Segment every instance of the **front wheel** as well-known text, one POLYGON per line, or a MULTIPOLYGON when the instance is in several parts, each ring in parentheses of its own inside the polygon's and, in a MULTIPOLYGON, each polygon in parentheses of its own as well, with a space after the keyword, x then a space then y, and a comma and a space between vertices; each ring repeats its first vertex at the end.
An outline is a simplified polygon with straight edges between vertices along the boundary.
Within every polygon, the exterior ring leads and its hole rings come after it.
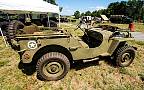
POLYGON ((63 54, 56 52, 51 52, 49 53, 48 53, 42 56, 40 60, 39 58, 37 65, 37 68, 36 68, 38 76, 45 80, 51 81, 55 81, 63 78, 68 72, 70 68, 70 63, 67 57, 63 54))
POLYGON ((116 65, 122 67, 126 67, 130 65, 133 61, 135 57, 135 49, 133 47, 129 46, 126 46, 119 48, 116 53, 115 57, 116 61, 116 65))

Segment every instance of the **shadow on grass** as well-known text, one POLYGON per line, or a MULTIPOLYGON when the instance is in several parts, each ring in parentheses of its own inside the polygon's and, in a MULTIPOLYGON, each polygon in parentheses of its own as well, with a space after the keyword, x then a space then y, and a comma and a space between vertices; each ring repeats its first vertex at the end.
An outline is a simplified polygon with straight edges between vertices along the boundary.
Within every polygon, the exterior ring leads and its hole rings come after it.
MULTIPOLYGON (((72 64, 71 65, 71 69, 79 70, 87 68, 93 66, 100 66, 99 61, 104 61, 109 65, 113 67, 115 67, 114 63, 113 65, 114 62, 110 59, 107 57, 103 57, 105 58, 101 58, 98 60, 91 61, 87 62, 83 62, 82 60, 80 61, 76 61, 72 64)), ((34 74, 36 71, 36 64, 32 63, 28 64, 25 64, 21 62, 19 62, 18 68, 25 74, 29 76, 34 74)), ((42 81, 46 81, 40 77, 37 75, 37 79, 41 80, 42 81)))
POLYGON ((106 63, 112 67, 117 68, 116 61, 115 60, 110 58, 111 57, 103 57, 103 59, 105 62, 106 63))
POLYGON ((29 75, 33 75, 36 71, 36 65, 31 63, 30 64, 26 64, 21 62, 20 61, 18 67, 24 74, 29 75))
POLYGON ((99 60, 96 61, 85 62, 81 61, 77 61, 71 65, 71 69, 79 70, 83 69, 93 66, 101 65, 99 64, 99 60))
POLYGON ((99 66, 99 64, 100 66, 99 61, 104 61, 104 62, 112 67, 117 68, 115 60, 110 58, 111 57, 99 57, 99 59, 97 60, 92 61, 84 63, 83 61, 78 61, 73 64, 71 69, 80 70, 88 67, 95 66, 99 66))

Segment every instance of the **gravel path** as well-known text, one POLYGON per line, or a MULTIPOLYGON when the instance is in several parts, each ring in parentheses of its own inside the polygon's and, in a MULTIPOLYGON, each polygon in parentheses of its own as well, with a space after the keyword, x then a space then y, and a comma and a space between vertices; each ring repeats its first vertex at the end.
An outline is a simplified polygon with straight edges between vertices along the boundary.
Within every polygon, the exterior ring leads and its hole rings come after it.
POLYGON ((134 40, 143 41, 144 41, 144 33, 140 32, 131 32, 133 37, 136 39, 134 40))

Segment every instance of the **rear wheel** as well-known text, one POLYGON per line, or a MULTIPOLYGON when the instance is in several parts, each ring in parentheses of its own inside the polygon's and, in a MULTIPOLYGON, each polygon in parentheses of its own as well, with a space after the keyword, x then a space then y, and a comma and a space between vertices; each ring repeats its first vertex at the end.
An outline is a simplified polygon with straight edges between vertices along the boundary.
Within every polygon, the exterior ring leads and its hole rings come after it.
POLYGON ((49 53, 48 53, 42 56, 41 59, 39 59, 36 67, 37 73, 40 78, 46 80, 53 81, 61 79, 67 74, 70 68, 70 63, 67 57, 63 54, 56 52, 51 52, 49 53))
POLYGON ((133 61, 135 57, 135 49, 133 47, 129 46, 126 46, 119 48, 116 53, 115 57, 116 61, 116 65, 122 67, 126 67, 130 65, 133 61))

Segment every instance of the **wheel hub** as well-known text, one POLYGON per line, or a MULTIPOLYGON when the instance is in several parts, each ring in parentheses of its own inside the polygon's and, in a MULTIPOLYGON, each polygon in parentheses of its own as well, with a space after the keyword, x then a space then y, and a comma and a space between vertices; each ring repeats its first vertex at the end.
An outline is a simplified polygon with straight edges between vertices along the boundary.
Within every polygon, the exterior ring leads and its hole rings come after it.
POLYGON ((47 73, 52 74, 56 74, 60 73, 63 69, 62 65, 60 63, 56 62, 52 62, 48 63, 46 66, 45 64, 45 69, 47 73))
POLYGON ((126 54, 123 54, 122 58, 121 62, 122 60, 122 63, 126 62, 131 60, 131 57, 129 53, 124 53, 126 54))

